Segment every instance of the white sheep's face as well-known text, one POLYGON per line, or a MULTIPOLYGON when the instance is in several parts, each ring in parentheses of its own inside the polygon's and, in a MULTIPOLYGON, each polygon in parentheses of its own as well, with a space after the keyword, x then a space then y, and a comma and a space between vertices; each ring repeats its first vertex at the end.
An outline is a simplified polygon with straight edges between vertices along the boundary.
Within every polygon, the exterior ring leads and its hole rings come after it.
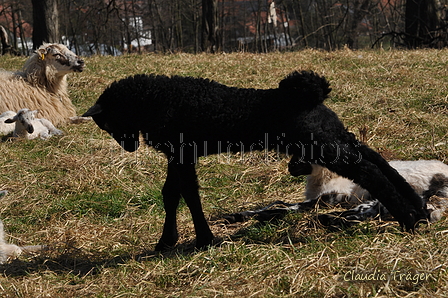
POLYGON ((66 47, 60 44, 43 44, 36 52, 39 59, 45 62, 55 68, 57 74, 62 76, 72 72, 82 72, 85 66, 84 61, 66 47))
POLYGON ((12 123, 16 122, 20 123, 21 126, 24 127, 27 132, 31 134, 34 132, 34 128, 32 124, 32 123, 35 119, 35 116, 38 111, 36 110, 31 111, 31 110, 25 108, 18 111, 16 115, 12 118, 5 120, 5 123, 12 123))

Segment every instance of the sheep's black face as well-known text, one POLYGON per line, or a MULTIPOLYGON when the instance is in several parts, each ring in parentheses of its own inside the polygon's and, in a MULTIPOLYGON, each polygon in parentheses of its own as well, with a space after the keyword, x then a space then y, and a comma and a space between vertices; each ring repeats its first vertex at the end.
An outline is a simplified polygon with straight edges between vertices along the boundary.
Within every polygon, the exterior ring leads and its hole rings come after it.
POLYGON ((94 104, 87 112, 83 114, 83 117, 87 117, 91 116, 99 128, 109 133, 125 151, 133 152, 137 150, 139 146, 139 131, 133 131, 124 127, 124 124, 115 124, 120 122, 117 116, 107 111, 104 111, 99 104, 94 104))
POLYGON ((82 72, 84 69, 85 65, 84 60, 80 59, 77 57, 76 57, 74 65, 71 66, 73 67, 71 67, 74 72, 82 72))

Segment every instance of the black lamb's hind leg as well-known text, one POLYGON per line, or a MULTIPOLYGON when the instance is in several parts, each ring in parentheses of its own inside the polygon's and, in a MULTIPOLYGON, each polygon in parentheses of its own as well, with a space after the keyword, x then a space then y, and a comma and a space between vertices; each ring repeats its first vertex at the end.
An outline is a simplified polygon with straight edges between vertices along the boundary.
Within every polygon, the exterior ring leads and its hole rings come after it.
POLYGON ((178 240, 177 224, 176 221, 177 210, 179 203, 181 194, 180 189, 180 181, 179 174, 172 164, 168 163, 167 177, 164 185, 162 191, 164 207, 166 215, 162 235, 158 243, 155 248, 156 251, 162 251, 174 246, 178 240))
POLYGON ((294 136, 291 142, 298 145, 287 148, 290 152, 297 156, 298 160, 318 164, 325 167, 341 176, 351 179, 365 189, 383 204, 400 224, 409 230, 414 229, 416 224, 421 220, 427 220, 427 211, 421 199, 403 178, 375 151, 357 141, 354 135, 345 129, 335 113, 323 105, 318 105, 302 118, 298 119, 297 125, 301 127, 301 135, 294 136))
POLYGON ((416 208, 420 215, 420 219, 424 219, 425 214, 427 217, 425 202, 415 191, 409 184, 388 162, 382 158, 380 154, 371 149, 364 145, 360 149, 364 158, 375 164, 387 178, 397 189, 398 192, 405 198, 416 208))
POLYGON ((413 230, 418 222, 427 218, 426 210, 423 206, 423 201, 403 178, 377 153, 366 146, 355 146, 351 147, 347 144, 343 144, 347 147, 349 152, 359 152, 359 159, 343 158, 336 159, 335 162, 326 165, 330 170, 335 172, 340 175, 351 179, 362 187, 369 191, 371 195, 380 201, 401 225, 407 230, 413 230))
POLYGON ((196 173, 195 164, 181 164, 177 165, 180 176, 180 185, 181 193, 191 213, 195 229, 196 237, 196 248, 201 249, 212 244, 214 236, 213 235, 206 220, 203 212, 199 194, 199 186, 196 173))

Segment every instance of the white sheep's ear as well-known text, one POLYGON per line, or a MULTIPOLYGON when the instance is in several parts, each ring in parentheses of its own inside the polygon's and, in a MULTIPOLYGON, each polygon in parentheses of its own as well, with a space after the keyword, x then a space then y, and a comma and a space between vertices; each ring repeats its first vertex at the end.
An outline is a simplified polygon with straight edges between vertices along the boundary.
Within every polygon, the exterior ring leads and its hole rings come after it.
POLYGON ((40 48, 36 50, 36 52, 40 60, 45 60, 45 58, 48 52, 48 48, 46 47, 41 46, 40 48))
POLYGON ((29 113, 33 116, 35 116, 39 111, 38 110, 34 110, 29 113))
POLYGON ((99 104, 95 104, 87 111, 81 116, 84 117, 85 117, 97 115, 101 113, 102 113, 102 108, 99 104))

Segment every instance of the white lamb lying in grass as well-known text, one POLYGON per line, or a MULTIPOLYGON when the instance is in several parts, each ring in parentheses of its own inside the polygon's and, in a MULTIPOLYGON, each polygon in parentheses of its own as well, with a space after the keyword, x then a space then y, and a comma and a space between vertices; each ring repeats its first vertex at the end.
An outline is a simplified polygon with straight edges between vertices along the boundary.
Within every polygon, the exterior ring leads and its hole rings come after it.
POLYGON ((44 140, 47 139, 53 135, 60 135, 64 133, 55 127, 51 122, 46 119, 42 118, 35 118, 35 114, 39 111, 36 110, 32 111, 28 109, 20 109, 14 117, 6 119, 4 122, 7 123, 15 123, 15 128, 13 132, 13 137, 21 137, 30 140, 39 137, 44 140))
MULTIPOLYGON (((305 194, 306 198, 305 203, 311 204, 320 200, 329 205, 334 206, 339 204, 343 207, 354 208, 339 215, 349 219, 362 220, 368 217, 373 217, 381 213, 387 215, 388 211, 364 189, 349 179, 340 176, 321 166, 313 164, 311 166, 311 171, 307 173, 310 165, 292 161, 289 166, 290 173, 295 176, 308 174, 305 194)), ((448 166, 442 162, 437 160, 401 161, 397 160, 388 162, 414 189, 417 193, 427 201, 427 206, 431 214, 430 221, 432 222, 439 221, 447 207, 448 189, 448 166), (435 195, 440 199, 433 198, 429 199, 435 195)))
POLYGON ((0 264, 3 264, 11 260, 15 259, 20 255, 22 254, 22 248, 16 245, 7 243, 5 239, 3 223, 0 219, 0 264))
MULTIPOLYGON (((352 209, 342 212, 335 212, 319 215, 319 220, 326 225, 349 225, 379 215, 388 215, 388 211, 380 202, 371 196, 369 192, 351 180, 340 176, 324 167, 314 164, 303 163, 293 158, 289 164, 289 172, 294 176, 308 175, 305 193, 305 201, 293 204, 278 201, 258 210, 248 211, 227 215, 223 217, 230 222, 243 221, 250 217, 256 216, 260 220, 267 220, 280 217, 290 211, 303 211, 313 209, 319 202, 331 206, 339 206, 352 209)), ((448 166, 439 160, 418 160, 416 161, 390 161, 390 165, 398 171, 420 196, 425 199, 430 215, 430 223, 440 220, 448 206, 448 166)))
MULTIPOLYGON (((338 204, 347 204, 351 206, 367 200, 372 200, 369 192, 347 178, 342 177, 319 165, 311 164, 311 170, 308 174, 305 195, 307 200, 315 200, 324 195, 331 195, 331 197, 325 201, 333 205, 338 204)), ((443 174, 448 180, 448 166, 442 162, 437 160, 402 161, 396 160, 388 162, 392 167, 397 170, 402 177, 409 183, 420 196, 425 196, 425 192, 430 189, 431 181, 436 174, 443 174)), ((297 164, 289 166, 290 173, 294 176, 298 176, 296 168, 304 165, 297 164)), ((448 185, 438 190, 440 197, 448 197, 448 185)))
MULTIPOLYGON (((16 245, 7 243, 5 240, 5 236, 3 223, 0 219, 0 264, 4 264, 18 257, 23 253, 27 254, 40 252, 46 249, 46 246, 42 245, 26 246, 21 247, 16 245)), ((0 193, 0 198, 7 194, 7 191, 3 190, 0 193)))

